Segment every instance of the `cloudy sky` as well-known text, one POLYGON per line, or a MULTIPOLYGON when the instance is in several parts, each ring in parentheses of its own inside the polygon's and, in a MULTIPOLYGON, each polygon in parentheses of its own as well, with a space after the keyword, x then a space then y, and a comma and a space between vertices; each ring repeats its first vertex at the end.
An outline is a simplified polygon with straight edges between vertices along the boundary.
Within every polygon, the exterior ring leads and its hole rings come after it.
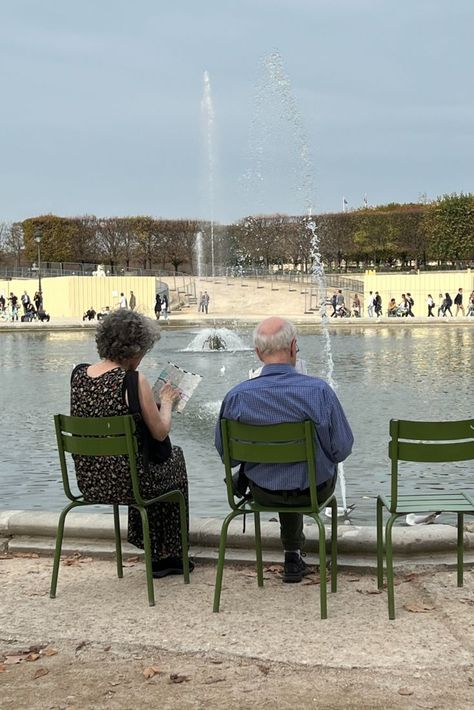
POLYGON ((3 0, 0 6, 0 220, 15 220, 43 213, 112 215, 145 214, 171 218, 198 217, 229 221, 254 212, 300 213, 310 204, 315 212, 340 211, 344 195, 350 207, 362 206, 365 193, 369 204, 415 201, 448 193, 473 190, 474 126, 473 53, 474 2, 468 0, 172 0, 3 0), (210 133, 201 108, 205 70, 209 72, 214 121, 210 133))

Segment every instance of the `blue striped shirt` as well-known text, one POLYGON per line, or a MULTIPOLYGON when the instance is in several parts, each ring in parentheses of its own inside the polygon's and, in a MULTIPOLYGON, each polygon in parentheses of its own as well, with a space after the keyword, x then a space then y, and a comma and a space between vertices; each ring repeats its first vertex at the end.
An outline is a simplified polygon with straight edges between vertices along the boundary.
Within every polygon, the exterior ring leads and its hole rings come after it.
MULTIPOLYGON (((353 435, 341 405, 334 391, 324 380, 298 373, 290 364, 266 364, 257 378, 242 382, 229 391, 223 401, 215 431, 215 445, 222 459, 223 451, 219 419, 225 418, 249 424, 261 425, 310 420, 315 423, 316 449, 316 467, 317 485, 321 484, 335 476, 338 463, 344 460, 352 451, 353 435)), ((271 490, 307 489, 309 485, 306 464, 301 462, 292 464, 245 464, 245 474, 258 486, 271 490)))

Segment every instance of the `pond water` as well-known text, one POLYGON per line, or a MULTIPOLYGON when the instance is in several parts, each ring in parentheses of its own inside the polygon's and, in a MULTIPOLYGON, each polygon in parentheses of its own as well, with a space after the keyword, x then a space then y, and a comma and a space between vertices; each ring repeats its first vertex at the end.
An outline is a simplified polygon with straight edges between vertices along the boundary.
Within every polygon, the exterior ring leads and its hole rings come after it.
MULTIPOLYGON (((387 455, 389 418, 422 419, 457 419, 473 417, 473 380, 472 371, 474 328, 442 324, 430 327, 395 327, 332 329, 331 339, 338 393, 356 438, 353 452, 345 464, 348 503, 356 504, 351 520, 355 523, 375 523, 375 497, 380 490, 388 491, 390 467, 387 455)), ((39 333, 0 333, 0 355, 2 422, 0 445, 0 508, 58 510, 65 504, 55 443, 52 414, 69 411, 69 377, 74 364, 97 360, 93 332, 47 332, 39 333)), ((190 484, 191 514, 197 516, 222 516, 227 509, 223 467, 213 445, 214 429, 222 398, 228 389, 247 375, 249 369, 259 363, 250 347, 252 334, 243 330, 238 332, 248 349, 234 352, 195 352, 186 350, 198 331, 164 331, 158 346, 144 359, 141 368, 153 383, 163 364, 169 360, 202 375, 203 379, 183 414, 174 414, 172 441, 184 448, 190 484)), ((432 480, 432 470, 423 470, 424 482, 434 488, 446 483, 455 490, 464 488, 474 493, 473 463, 461 463, 436 470, 437 480, 432 480)), ((298 339, 301 357, 306 361, 309 374, 325 377, 324 344, 322 334, 301 334, 298 339)), ((410 475, 404 478, 405 491, 412 491, 417 487, 410 475)))

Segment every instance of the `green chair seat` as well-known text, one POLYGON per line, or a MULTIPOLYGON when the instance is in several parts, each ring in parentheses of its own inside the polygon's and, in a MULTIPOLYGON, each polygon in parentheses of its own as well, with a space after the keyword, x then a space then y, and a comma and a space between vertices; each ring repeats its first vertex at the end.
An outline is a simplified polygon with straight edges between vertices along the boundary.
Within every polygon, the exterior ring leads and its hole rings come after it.
POLYGON ((304 514, 313 518, 318 526, 319 536, 320 585, 320 612, 322 620, 327 618, 326 542, 325 526, 320 516, 321 509, 327 506, 331 508, 331 592, 337 591, 337 502, 334 493, 322 504, 318 504, 316 477, 314 424, 310 421, 263 426, 247 425, 234 420, 221 419, 221 427, 226 483, 228 500, 231 511, 224 520, 221 530, 213 609, 214 613, 219 611, 228 527, 230 523, 236 516, 249 514, 254 515, 257 570, 257 582, 259 587, 263 587, 263 573, 260 514, 266 512, 272 513, 291 512, 304 514), (262 505, 252 500, 241 500, 237 502, 234 496, 232 482, 232 467, 236 461, 258 463, 288 463, 304 461, 307 465, 311 504, 307 506, 285 506, 279 507, 262 505))
MULTIPOLYGON (((438 511, 455 513, 460 512, 470 513, 472 510, 472 502, 466 494, 462 493, 441 493, 413 495, 397 495, 396 512, 400 514, 438 512, 438 511)), ((379 497, 384 505, 388 510, 392 509, 392 497, 380 495, 379 497)))
POLYGON ((59 517, 50 594, 55 599, 66 516, 75 507, 105 504, 113 506, 117 570, 118 577, 123 578, 122 554, 119 511, 119 505, 132 506, 139 511, 142 524, 146 574, 149 605, 154 606, 154 596, 151 551, 147 509, 150 505, 160 502, 178 503, 179 507, 183 561, 184 582, 189 584, 188 540, 186 507, 183 494, 178 489, 150 499, 143 499, 140 492, 139 479, 136 464, 137 442, 135 434, 135 421, 131 415, 108 417, 74 417, 58 414, 54 418, 58 451, 61 468, 63 486, 65 494, 72 502, 65 507, 59 517), (70 486, 66 453, 88 457, 107 456, 127 456, 133 497, 119 502, 98 502, 72 493, 70 486))
MULTIPOLYGON (((449 491, 425 492, 429 485, 421 479, 417 477, 417 487, 425 490, 411 494, 399 494, 399 462, 438 464, 443 464, 443 472, 446 473, 446 464, 454 462, 474 460, 474 419, 467 420, 440 422, 424 422, 392 419, 390 423, 389 457, 391 461, 391 495, 379 495, 377 499, 377 573, 378 587, 383 588, 384 571, 383 566, 385 553, 386 565, 389 619, 393 620, 395 616, 394 585, 392 542, 392 528, 396 518, 411 513, 453 513, 457 515, 457 585, 463 587, 463 566, 464 538, 463 534, 464 514, 474 515, 474 497, 465 491, 453 492, 449 491), (383 508, 388 510, 390 516, 385 526, 385 539, 383 524, 383 508)), ((453 471, 452 478, 455 483, 455 472, 453 471)))

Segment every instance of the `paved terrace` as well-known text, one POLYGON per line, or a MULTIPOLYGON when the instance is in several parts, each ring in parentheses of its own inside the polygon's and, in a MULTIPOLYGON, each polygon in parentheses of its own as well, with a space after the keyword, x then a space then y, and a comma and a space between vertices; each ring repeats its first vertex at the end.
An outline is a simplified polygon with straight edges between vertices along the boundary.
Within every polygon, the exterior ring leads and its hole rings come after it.
MULTIPOLYGON (((328 596, 328 620, 319 619, 319 580, 317 570, 300 585, 282 585, 277 523, 264 523, 265 588, 258 589, 253 561, 251 524, 244 537, 236 524, 231 535, 230 563, 225 570, 220 614, 212 613, 218 521, 193 520, 191 538, 196 567, 188 586, 178 576, 155 581, 156 607, 148 607, 143 563, 134 548, 125 545, 124 579, 117 579, 112 555, 113 543, 110 515, 71 513, 55 601, 48 596, 52 563, 51 556, 57 514, 7 511, 0 514, 0 676, 2 708, 118 708, 136 708, 138 703, 161 708, 291 708, 298 706, 304 708, 472 708, 474 694, 474 523, 466 524, 467 567, 464 588, 456 588, 454 529, 447 525, 397 529, 395 539, 399 564, 403 554, 419 553, 397 566, 396 596, 397 620, 388 621, 386 591, 377 592, 374 570, 374 530, 343 525, 340 530, 341 567, 338 592, 328 596)), ((309 537, 314 550, 316 530, 312 528, 309 537)))

